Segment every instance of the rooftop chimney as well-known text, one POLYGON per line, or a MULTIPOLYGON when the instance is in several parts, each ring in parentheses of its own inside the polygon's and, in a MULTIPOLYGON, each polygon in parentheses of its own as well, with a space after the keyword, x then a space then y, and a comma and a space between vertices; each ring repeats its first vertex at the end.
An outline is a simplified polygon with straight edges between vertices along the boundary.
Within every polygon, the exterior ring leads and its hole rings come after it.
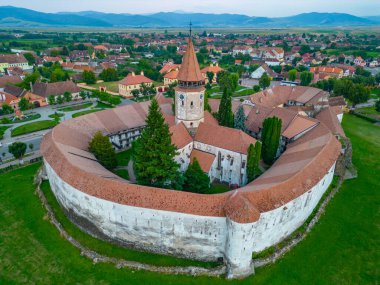
POLYGON ((132 72, 132 76, 135 76, 135 72, 132 72))
POLYGON ((141 70, 141 75, 144 76, 144 72, 142 71, 141 70))

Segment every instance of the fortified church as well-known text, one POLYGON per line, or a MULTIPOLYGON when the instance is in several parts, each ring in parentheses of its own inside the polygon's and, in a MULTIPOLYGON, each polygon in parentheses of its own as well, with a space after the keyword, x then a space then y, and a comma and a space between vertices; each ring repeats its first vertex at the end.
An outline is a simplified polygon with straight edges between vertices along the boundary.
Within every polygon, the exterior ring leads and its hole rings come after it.
MULTIPOLYGON (((88 146, 95 133, 99 131, 108 136, 116 149, 128 148, 133 141, 141 135, 149 109, 150 102, 143 102, 97 112, 62 122, 44 137, 41 146, 44 164, 44 172, 49 180, 52 191, 67 216, 84 231, 96 237, 122 245, 146 251, 206 261, 223 260, 228 278, 244 277, 254 272, 252 255, 276 244, 290 235, 305 222, 320 201, 333 179, 335 166, 342 149, 336 137, 345 136, 339 122, 342 109, 339 102, 334 102, 321 90, 315 88, 281 86, 252 95, 243 106, 247 116, 246 127, 252 136, 259 138, 264 118, 274 115, 282 119, 281 146, 283 152, 271 167, 255 180, 247 184, 246 165, 248 145, 256 143, 256 139, 241 131, 220 126, 210 113, 204 110, 204 79, 201 74, 191 38, 178 75, 178 84, 175 94, 175 113, 172 108, 173 100, 158 94, 157 100, 172 134, 172 143, 178 147, 177 160, 183 172, 195 157, 211 180, 217 179, 241 187, 233 191, 212 195, 208 195, 137 185, 116 175, 100 165, 94 155, 88 151, 88 146)), ((212 110, 217 110, 219 101, 209 100, 212 110)), ((234 100, 232 108, 236 111, 236 104, 234 100)))
MULTIPOLYGON (((210 113, 204 111, 204 91, 205 79, 201 73, 191 38, 189 38, 187 50, 183 57, 183 61, 178 74, 178 85, 175 90, 175 125, 170 127, 172 135, 172 142, 176 145, 179 154, 177 155, 176 160, 180 165, 182 171, 185 171, 190 162, 196 158, 200 164, 202 169, 207 173, 212 181, 216 179, 223 182, 238 186, 245 185, 247 181, 246 171, 247 151, 250 144, 254 144, 256 140, 240 130, 219 126, 217 122, 210 113)), ((160 102, 164 101, 159 99, 160 102)))

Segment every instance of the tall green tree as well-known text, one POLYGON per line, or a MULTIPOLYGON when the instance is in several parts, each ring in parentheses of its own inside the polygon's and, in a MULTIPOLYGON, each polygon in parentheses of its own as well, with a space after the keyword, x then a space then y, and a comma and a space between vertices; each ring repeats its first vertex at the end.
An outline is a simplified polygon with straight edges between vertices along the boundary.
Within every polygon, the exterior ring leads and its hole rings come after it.
POLYGON ((293 69, 289 71, 288 75, 288 79, 291 81, 295 81, 297 77, 297 70, 295 69, 293 69))
POLYGON ((5 103, 5 104, 2 105, 2 112, 5 114, 11 114, 15 111, 14 110, 10 105, 5 103))
POLYGON ((218 77, 217 77, 220 88, 220 89, 223 93, 226 88, 229 91, 227 92, 233 93, 236 89, 238 85, 239 76, 235 73, 231 73, 227 71, 222 71, 218 73, 218 77))
POLYGON ((243 105, 240 105, 234 117, 234 128, 237 129, 241 130, 244 132, 246 132, 246 129, 245 122, 247 118, 244 112, 244 110, 243 105))
POLYGON ((263 159, 266 164, 271 164, 275 161, 280 141, 281 132, 282 120, 276 117, 272 117, 264 119, 263 127, 261 135, 262 143, 262 155, 263 159))
POLYGON ((84 70, 82 74, 83 81, 87 84, 95 84, 97 80, 96 79, 95 73, 93 71, 89 70, 90 71, 84 70))
POLYGON ((25 154, 27 147, 27 145, 23 142, 14 142, 14 143, 8 146, 8 150, 15 158, 20 160, 22 163, 22 159, 25 154))
POLYGON ((250 182, 255 179, 254 178, 258 176, 260 172, 259 168, 259 164, 261 159, 261 154, 262 146, 261 142, 257 141, 256 141, 255 145, 251 144, 250 145, 248 149, 247 158, 247 176, 248 182, 250 182))
POLYGON ((157 100, 153 99, 149 108, 149 112, 146 121, 146 126, 143 131, 135 150, 134 157, 134 168, 136 175, 137 181, 139 184, 172 189, 182 189, 183 183, 183 177, 179 170, 179 164, 174 161, 176 154, 176 148, 171 141, 171 135, 169 129, 160 110, 157 100))
POLYGON ((361 84, 355 84, 352 89, 352 91, 349 95, 348 99, 352 102, 353 106, 355 106, 358 104, 362 103, 367 102, 370 97, 370 92, 369 88, 364 85, 365 84, 359 83, 361 84))
POLYGON ((300 73, 300 82, 301 80, 300 85, 303 86, 309 86, 311 82, 313 79, 313 73, 312 73, 308 71, 304 71, 300 73))
POLYGON ((266 90, 265 89, 270 86, 271 79, 270 78, 266 72, 264 73, 263 74, 259 80, 259 85, 262 89, 266 90))
POLYGON ((94 154, 97 159, 105 168, 110 169, 114 169, 117 165, 116 155, 111 143, 108 137, 103 135, 99 130, 98 133, 97 131, 89 144, 89 151, 94 154))
POLYGON ((113 68, 103 70, 99 75, 99 78, 104 81, 107 82, 113 81, 117 81, 119 79, 118 76, 117 70, 113 68))
POLYGON ((189 164, 189 165, 184 175, 184 183, 183 190, 198 193, 206 193, 208 189, 209 191, 210 185, 210 179, 206 173, 202 170, 199 163, 196 158, 195 158, 193 162, 189 164))
POLYGON ((212 84, 214 77, 214 73, 209 71, 206 73, 207 79, 208 77, 208 81, 211 85, 212 84))
POLYGON ((72 101, 73 98, 71 93, 67 91, 65 91, 63 97, 64 95, 64 99, 67 103, 68 102, 72 101))
POLYGON ((19 102, 18 105, 21 111, 24 111, 29 109, 29 104, 28 100, 24 97, 22 97, 19 102))
POLYGON ((55 105, 56 104, 56 100, 54 95, 49 95, 47 99, 48 99, 49 106, 50 105, 55 105))
POLYGON ((229 89, 224 89, 222 98, 219 107, 218 112, 218 116, 219 124, 223 126, 229 127, 233 127, 234 123, 234 118, 232 110, 232 107, 231 96, 228 90, 229 89))

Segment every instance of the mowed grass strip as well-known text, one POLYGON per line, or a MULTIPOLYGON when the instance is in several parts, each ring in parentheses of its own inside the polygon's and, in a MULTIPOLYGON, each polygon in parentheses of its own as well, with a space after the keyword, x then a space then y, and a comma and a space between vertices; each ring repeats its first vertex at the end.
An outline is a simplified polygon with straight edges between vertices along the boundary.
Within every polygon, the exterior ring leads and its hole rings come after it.
POLYGON ((52 120, 41 120, 43 121, 39 121, 26 124, 23 125, 15 128, 11 130, 11 136, 14 137, 26 134, 31 133, 42 130, 48 129, 53 127, 57 124, 52 120))
POLYGON ((378 264, 380 257, 379 199, 380 143, 380 127, 350 115, 345 115, 343 125, 347 135, 353 143, 353 161, 358 169, 358 179, 345 181, 341 189, 327 207, 325 213, 306 239, 289 252, 278 262, 264 268, 256 269, 256 275, 242 280, 228 281, 222 278, 197 277, 176 275, 170 275, 116 268, 109 264, 94 264, 84 257, 80 256, 80 252, 60 236, 55 228, 46 218, 46 213, 34 192, 33 177, 39 166, 35 165, 0 175, 0 284, 156 284, 244 284, 248 285, 273 284, 377 284, 380 279, 378 264))
POLYGON ((3 136, 5 132, 9 127, 10 126, 0 126, 0 139, 3 139, 3 136))
POLYGON ((65 112, 70 112, 79 110, 91 107, 94 104, 91 102, 87 102, 89 103, 86 103, 65 107, 58 109, 58 111, 65 112))
POLYGON ((72 118, 75 118, 88 114, 100 111, 102 111, 102 109, 89 109, 91 110, 87 110, 79 112, 72 114, 72 118))

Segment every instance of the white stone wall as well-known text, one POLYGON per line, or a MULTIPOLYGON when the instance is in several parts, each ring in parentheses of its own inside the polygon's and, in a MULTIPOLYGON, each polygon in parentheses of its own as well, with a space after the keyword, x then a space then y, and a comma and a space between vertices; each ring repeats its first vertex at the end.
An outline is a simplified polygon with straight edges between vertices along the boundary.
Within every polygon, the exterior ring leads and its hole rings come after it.
POLYGON ((200 123, 204 121, 204 91, 198 92, 182 92, 176 91, 175 98, 175 106, 176 124, 183 122, 187 128, 196 128, 200 123))
POLYGON ((142 249, 154 252, 176 255, 194 259, 207 260, 216 260, 220 257, 224 257, 227 262, 229 270, 229 277, 234 278, 248 275, 253 272, 252 263, 252 252, 258 252, 279 242, 301 226, 311 213, 330 184, 333 178, 335 164, 320 182, 307 192, 290 202, 276 209, 261 214, 260 219, 254 223, 243 224, 237 223, 225 217, 215 217, 201 216, 122 205, 94 197, 77 190, 62 180, 45 160, 45 167, 54 194, 63 208, 79 217, 84 218, 103 233, 112 239, 142 249))
POLYGON ((337 116, 340 123, 342 123, 343 117, 343 113, 339 114, 337 116))
POLYGON ((190 158, 191 152, 193 148, 193 142, 189 143, 189 144, 182 148, 177 150, 178 154, 174 159, 180 166, 180 168, 181 172, 185 172, 187 169, 190 162, 190 158))
POLYGON ((215 159, 216 163, 213 163, 212 167, 210 171, 211 175, 211 180, 218 179, 221 181, 241 186, 246 184, 247 180, 246 173, 246 167, 247 157, 246 155, 213 146, 196 141, 194 144, 194 148, 208 153, 214 154, 216 157, 215 159), (218 170, 218 153, 220 152, 222 157, 221 166, 222 170, 218 170), (233 158, 233 163, 231 166, 231 161, 233 158), (244 160, 244 168, 242 168, 243 162, 244 160))

